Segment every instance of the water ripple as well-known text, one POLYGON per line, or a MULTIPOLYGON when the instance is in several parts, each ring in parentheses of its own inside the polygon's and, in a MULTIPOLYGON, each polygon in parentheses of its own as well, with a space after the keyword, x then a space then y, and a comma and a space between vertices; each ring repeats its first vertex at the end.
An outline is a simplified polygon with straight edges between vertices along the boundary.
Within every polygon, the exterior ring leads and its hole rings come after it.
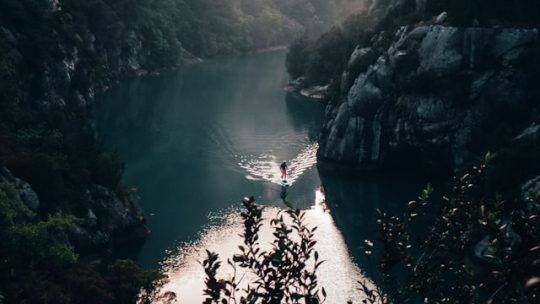
MULTIPOLYGON (((239 159, 238 165, 246 171, 247 171, 246 179, 257 181, 266 181, 281 185, 281 174, 279 168, 281 161, 278 157, 270 153, 263 153, 256 157, 252 155, 250 156, 240 156, 239 159)), ((288 175, 287 179, 290 185, 294 184, 304 172, 314 166, 317 162, 316 156, 318 148, 317 142, 306 146, 294 159, 288 161, 288 175)))

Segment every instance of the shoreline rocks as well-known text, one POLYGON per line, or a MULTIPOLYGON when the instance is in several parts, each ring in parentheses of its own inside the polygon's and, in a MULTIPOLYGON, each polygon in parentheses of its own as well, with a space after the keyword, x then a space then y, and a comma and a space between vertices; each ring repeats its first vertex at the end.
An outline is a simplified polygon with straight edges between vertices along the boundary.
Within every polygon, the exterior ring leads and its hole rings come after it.
POLYGON ((304 98, 317 102, 326 103, 329 96, 329 92, 330 84, 322 86, 314 86, 304 87, 304 80, 302 77, 292 81, 285 87, 285 91, 291 94, 296 94, 304 98))

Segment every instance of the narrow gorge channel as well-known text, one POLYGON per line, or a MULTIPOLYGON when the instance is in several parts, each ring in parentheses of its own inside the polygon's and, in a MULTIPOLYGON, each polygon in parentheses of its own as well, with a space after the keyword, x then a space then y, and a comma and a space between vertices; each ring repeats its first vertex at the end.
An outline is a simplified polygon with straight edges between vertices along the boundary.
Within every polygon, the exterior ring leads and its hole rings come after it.
MULTIPOLYGON (((318 252, 326 262, 319 271, 320 283, 328 290, 329 303, 343 303, 360 297, 357 283, 371 267, 362 254, 363 240, 376 238, 376 209, 389 210, 398 209, 423 187, 419 181, 386 179, 368 180, 318 171, 316 164, 317 141, 324 115, 324 105, 286 95, 283 89, 289 79, 284 66, 285 52, 279 51, 229 59, 213 60, 178 71, 124 82, 99 98, 96 111, 98 132, 108 150, 116 150, 126 163, 125 184, 137 190, 151 233, 144 245, 132 255, 145 267, 159 267, 170 276, 170 283, 163 288, 177 293, 179 303, 202 303, 204 272, 199 262, 204 259, 205 249, 215 250, 224 259, 231 257, 237 248, 242 223, 237 212, 241 207, 240 201, 243 197, 253 195, 259 204, 266 206, 265 217, 270 218, 284 206, 280 197, 279 164, 284 159, 290 163, 290 186, 286 199, 307 212, 308 225, 319 227, 316 235, 318 252)), ((271 238, 271 232, 265 231, 263 237, 271 238)))

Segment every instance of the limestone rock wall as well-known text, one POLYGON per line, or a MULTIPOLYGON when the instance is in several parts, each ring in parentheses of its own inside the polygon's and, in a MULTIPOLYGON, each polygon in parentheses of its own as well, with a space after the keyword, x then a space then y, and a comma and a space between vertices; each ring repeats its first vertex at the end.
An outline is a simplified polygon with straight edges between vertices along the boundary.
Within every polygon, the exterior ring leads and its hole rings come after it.
MULTIPOLYGON (((440 25, 405 26, 395 33, 394 40, 386 52, 372 62, 367 71, 360 73, 339 101, 329 104, 320 141, 319 159, 344 163, 362 170, 391 169, 395 166, 423 167, 428 170, 440 170, 451 171, 463 165, 470 155, 481 154, 505 140, 517 136, 534 118, 532 113, 538 109, 538 89, 536 84, 539 78, 540 33, 537 29, 458 27, 440 25)), ((351 56, 351 63, 370 51, 358 49, 351 56)), ((344 77, 355 77, 346 70, 344 77)))

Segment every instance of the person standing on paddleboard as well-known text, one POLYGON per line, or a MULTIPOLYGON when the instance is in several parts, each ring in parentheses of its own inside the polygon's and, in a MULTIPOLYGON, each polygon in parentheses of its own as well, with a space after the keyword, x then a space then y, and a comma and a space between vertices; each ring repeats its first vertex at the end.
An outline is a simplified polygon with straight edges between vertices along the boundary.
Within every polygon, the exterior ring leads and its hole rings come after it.
POLYGON ((286 181, 287 175, 287 167, 288 169, 286 161, 284 160, 280 166, 281 173, 281 177, 283 181, 286 181))

